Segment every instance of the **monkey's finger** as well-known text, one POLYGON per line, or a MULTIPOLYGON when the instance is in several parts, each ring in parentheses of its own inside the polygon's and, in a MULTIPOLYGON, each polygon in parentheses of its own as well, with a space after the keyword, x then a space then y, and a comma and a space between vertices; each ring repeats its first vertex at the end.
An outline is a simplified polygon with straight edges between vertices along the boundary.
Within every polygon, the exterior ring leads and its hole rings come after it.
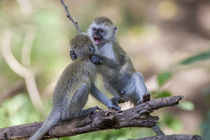
POLYGON ((95 52, 95 50, 94 46, 90 45, 89 48, 89 49, 91 52, 95 52))
POLYGON ((92 56, 91 59, 91 61, 95 64, 100 64, 100 59, 96 56, 92 56))
POLYGON ((74 51, 70 51, 70 56, 72 60, 76 60, 77 58, 77 56, 75 52, 74 51))
POLYGON ((143 97, 143 102, 151 101, 150 100, 150 94, 145 94, 143 97))
POLYGON ((72 55, 76 55, 75 51, 71 50, 70 51, 71 56, 72 55))
POLYGON ((138 101, 137 104, 138 105, 144 103, 142 101, 138 101))
POLYGON ((103 111, 102 110, 100 107, 96 106, 95 105, 95 109, 99 111, 103 111))
POLYGON ((109 109, 114 109, 112 110, 120 111, 121 109, 121 107, 117 106, 111 106, 113 107, 109 107, 109 109))
POLYGON ((76 60, 77 58, 77 56, 71 56, 72 61, 73 60, 76 60))

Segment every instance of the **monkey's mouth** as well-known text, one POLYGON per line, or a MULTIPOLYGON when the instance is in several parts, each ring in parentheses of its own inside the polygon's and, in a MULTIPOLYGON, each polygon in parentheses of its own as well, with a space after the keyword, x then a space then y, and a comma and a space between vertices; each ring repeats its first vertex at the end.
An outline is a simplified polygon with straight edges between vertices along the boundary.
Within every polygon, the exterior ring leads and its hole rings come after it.
POLYGON ((99 37, 95 37, 93 38, 95 43, 98 44, 102 41, 101 40, 99 37))

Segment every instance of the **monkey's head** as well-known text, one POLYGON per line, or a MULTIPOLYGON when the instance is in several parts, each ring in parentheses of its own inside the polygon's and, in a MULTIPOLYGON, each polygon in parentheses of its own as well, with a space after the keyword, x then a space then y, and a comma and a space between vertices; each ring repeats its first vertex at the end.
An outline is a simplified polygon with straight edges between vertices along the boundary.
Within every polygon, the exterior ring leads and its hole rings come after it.
POLYGON ((81 59, 85 57, 90 56, 94 54, 95 54, 95 47, 92 42, 90 38, 88 37, 89 36, 83 33, 81 33, 77 34, 74 38, 72 38, 70 42, 71 48, 76 54, 78 59, 81 59))
POLYGON ((89 27, 88 30, 88 34, 94 42, 95 44, 101 46, 99 45, 103 45, 109 41, 114 39, 115 38, 115 34, 117 30, 117 28, 112 22, 109 18, 105 17, 96 17, 93 22, 89 27))

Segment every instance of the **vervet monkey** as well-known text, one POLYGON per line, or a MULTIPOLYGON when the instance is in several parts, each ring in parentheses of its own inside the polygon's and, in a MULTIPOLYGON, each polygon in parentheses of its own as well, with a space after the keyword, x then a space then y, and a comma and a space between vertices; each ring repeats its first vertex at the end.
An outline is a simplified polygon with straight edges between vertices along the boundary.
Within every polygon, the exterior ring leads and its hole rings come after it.
MULTIPOLYGON (((129 57, 125 51, 120 47, 115 37, 116 32, 117 28, 109 18, 105 17, 96 17, 93 22, 89 27, 88 30, 88 34, 91 39, 95 44, 97 46, 96 51, 99 55, 106 57, 114 61, 119 64, 120 70, 111 68, 104 67, 103 65, 99 66, 100 67, 99 71, 102 75, 105 87, 108 91, 114 95, 112 99, 113 102, 116 106, 120 102, 128 101, 129 100, 135 104, 133 105, 137 105, 139 103, 150 100, 150 95, 148 91, 144 82, 144 79, 141 73, 135 71, 135 69, 129 57), (120 62, 122 58, 125 59, 125 63, 122 64, 124 65, 120 65, 119 61, 120 62)), ((99 95, 103 95, 96 87, 94 84, 91 89, 91 93, 99 95)), ((161 130, 156 124, 153 128, 154 132, 158 135, 162 135, 164 134, 161 130)), ((77 56, 74 51, 70 51, 70 55, 72 59, 72 60, 76 60, 77 56)), ((91 62, 95 63, 94 61, 91 62)))
MULTIPOLYGON (((115 68, 117 65, 103 59, 103 57, 99 58, 94 56, 95 48, 92 42, 88 36, 84 33, 80 33, 73 38, 70 43, 71 45, 71 49, 73 49, 77 55, 77 60, 67 66, 61 75, 58 81, 53 94, 53 106, 52 110, 50 114, 39 130, 29 139, 32 140, 40 140, 45 135, 47 131, 55 125, 59 121, 63 120, 67 120, 89 114, 95 112, 98 107, 95 107, 87 109, 83 109, 87 101, 90 90, 95 78, 96 74, 96 66, 91 61, 92 58, 96 64, 103 62, 106 65, 115 68)), ((109 99, 104 96, 100 96, 103 103, 110 107, 120 109, 117 106, 113 105, 109 99)))
MULTIPOLYGON (((98 65, 99 68, 100 66, 99 72, 102 75, 105 87, 108 91, 114 95, 114 98, 112 98, 113 101, 117 106, 119 101, 126 101, 130 100, 131 101, 136 105, 141 102, 143 102, 143 98, 144 99, 149 101, 150 95, 145 85, 143 77, 140 72, 136 72, 131 61, 129 57, 126 53, 119 45, 115 37, 116 32, 117 28, 108 17, 97 17, 89 27, 88 30, 88 34, 91 39, 97 46, 96 53, 97 53, 102 56, 106 57, 119 64, 120 69, 117 73, 116 69, 105 67, 102 65, 98 65), (123 57, 125 59, 125 63, 122 64, 124 65, 120 65, 120 62, 123 57)), ((70 53, 72 60, 73 60, 77 59, 77 55, 75 55, 74 51, 71 51, 70 53)), ((101 92, 94 86, 92 86, 91 92, 101 92)))

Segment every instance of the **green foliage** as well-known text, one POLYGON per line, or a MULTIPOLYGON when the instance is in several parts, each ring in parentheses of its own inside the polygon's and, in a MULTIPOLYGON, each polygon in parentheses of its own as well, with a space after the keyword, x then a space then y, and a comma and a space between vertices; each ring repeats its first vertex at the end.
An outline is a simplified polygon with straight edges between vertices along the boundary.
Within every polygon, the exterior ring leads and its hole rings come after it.
POLYGON ((0 123, 1 121, 0 127, 4 127, 21 124, 30 123, 34 121, 38 121, 42 118, 39 112, 37 112, 31 103, 31 102, 27 95, 25 94, 20 94, 16 96, 5 101, 1 104, 0 113, 0 123))
POLYGON ((209 132, 210 128, 210 109, 207 114, 207 116, 205 120, 204 121, 201 126, 202 136, 203 140, 209 140, 210 136, 210 130, 209 132))
POLYGON ((163 117, 163 123, 167 126, 175 131, 180 131, 181 130, 183 126, 182 127, 182 122, 181 121, 177 119, 173 116, 169 114, 165 114, 163 117))
POLYGON ((188 101, 181 101, 183 102, 179 103, 178 107, 179 107, 184 110, 191 111, 194 109, 194 104, 192 102, 188 101))
POLYGON ((154 98, 160 98, 172 96, 171 92, 170 92, 166 90, 162 91, 160 91, 156 93, 156 97, 154 98))
POLYGON ((186 65, 194 63, 199 61, 203 61, 207 59, 210 59, 210 51, 205 51, 207 52, 200 53, 185 59, 178 64, 185 65, 186 65))
POLYGON ((165 71, 167 72, 160 73, 157 78, 159 86, 161 86, 167 82, 172 76, 172 73, 169 71, 165 71))

